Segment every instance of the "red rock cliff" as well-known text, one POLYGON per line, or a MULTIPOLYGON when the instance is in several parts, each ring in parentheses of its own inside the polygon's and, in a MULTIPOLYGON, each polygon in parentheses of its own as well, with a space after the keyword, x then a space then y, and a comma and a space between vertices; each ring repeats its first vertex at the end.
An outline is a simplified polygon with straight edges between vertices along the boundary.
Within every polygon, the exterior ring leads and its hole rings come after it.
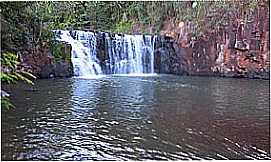
MULTIPOLYGON (((191 22, 176 22, 168 21, 164 23, 163 28, 160 34, 164 36, 173 38, 179 49, 178 50, 174 47, 177 52, 175 59, 180 59, 174 62, 179 63, 177 70, 181 70, 190 75, 213 75, 239 77, 260 78, 269 79, 270 59, 270 18, 269 7, 264 3, 259 3, 253 13, 241 12, 231 16, 231 20, 229 24, 225 26, 221 26, 213 30, 209 30, 199 37, 193 37, 192 34, 193 26, 191 22), (251 20, 243 20, 244 17, 249 17, 251 20)), ((179 73, 175 68, 175 71, 168 73, 179 73)))

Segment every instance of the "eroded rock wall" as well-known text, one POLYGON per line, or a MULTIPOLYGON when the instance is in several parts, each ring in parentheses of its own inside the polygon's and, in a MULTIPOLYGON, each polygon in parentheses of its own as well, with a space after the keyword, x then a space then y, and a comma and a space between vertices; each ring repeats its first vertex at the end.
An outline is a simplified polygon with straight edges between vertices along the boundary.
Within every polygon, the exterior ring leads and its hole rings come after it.
POLYGON ((20 64, 21 68, 24 68, 25 70, 30 72, 38 78, 43 78, 64 77, 71 77, 73 74, 73 69, 71 61, 71 46, 62 42, 58 44, 61 46, 59 53, 60 52, 62 56, 59 56, 63 58, 58 58, 54 57, 53 50, 50 50, 49 46, 46 44, 41 45, 43 46, 38 46, 35 48, 30 50, 26 50, 20 54, 20 58, 22 63, 20 64), (69 58, 67 59, 62 59, 64 58, 69 58))
POLYGON ((156 72, 179 74, 222 76, 237 77, 258 78, 269 79, 270 65, 270 24, 269 7, 265 5, 259 4, 259 6, 253 14, 247 16, 251 17, 251 21, 245 21, 238 17, 233 17, 231 22, 229 25, 212 30, 208 30, 204 35, 197 37, 192 36, 193 25, 189 22, 172 23, 171 21, 165 22, 164 28, 160 34, 164 36, 158 42, 155 55, 156 57, 156 72))

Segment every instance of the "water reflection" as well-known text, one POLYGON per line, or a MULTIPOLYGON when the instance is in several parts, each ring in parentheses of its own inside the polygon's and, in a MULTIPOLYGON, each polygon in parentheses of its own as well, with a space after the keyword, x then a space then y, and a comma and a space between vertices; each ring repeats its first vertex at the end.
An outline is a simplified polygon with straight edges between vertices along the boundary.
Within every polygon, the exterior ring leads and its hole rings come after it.
MULTIPOLYGON (((77 80, 72 87, 72 107, 71 107, 73 119, 69 119, 73 122, 76 118, 76 129, 80 129, 80 136, 72 142, 81 143, 78 145, 87 144, 87 150, 83 151, 96 155, 95 159, 99 160, 106 159, 116 160, 117 159, 129 159, 128 156, 135 158, 137 156, 132 155, 135 151, 133 147, 134 144, 139 144, 141 140, 145 140, 140 135, 143 130, 144 123, 150 122, 148 118, 149 111, 148 107, 152 107, 153 101, 153 85, 148 80, 124 77, 103 78, 98 80, 77 80)), ((64 157, 69 157, 66 153, 64 157)))
POLYGON ((30 88, 18 84, 14 100, 17 108, 10 111, 2 110, 3 117, 2 122, 2 159, 7 160, 142 160, 150 159, 155 160, 198 159, 270 159, 269 150, 270 146, 269 113, 269 83, 261 80, 242 80, 218 78, 190 77, 182 77, 167 75, 158 75, 147 77, 109 76, 93 79, 74 78, 67 80, 41 80, 34 86, 38 91, 31 92, 25 91, 30 88))

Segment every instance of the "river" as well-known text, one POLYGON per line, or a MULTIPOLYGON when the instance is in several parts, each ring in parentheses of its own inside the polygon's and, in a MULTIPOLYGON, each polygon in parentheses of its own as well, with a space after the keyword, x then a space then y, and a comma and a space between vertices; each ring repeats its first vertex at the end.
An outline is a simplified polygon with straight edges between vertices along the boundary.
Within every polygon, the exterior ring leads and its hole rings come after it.
POLYGON ((9 88, 13 93, 12 97, 15 108, 8 110, 2 110, 2 133, 1 148, 2 160, 144 160, 148 159, 155 160, 209 159, 271 159, 270 154, 270 102, 269 81, 263 80, 256 80, 208 77, 194 77, 167 75, 141 76, 116 76, 112 75, 94 79, 85 79, 79 78, 38 80, 33 87, 20 83, 9 88))

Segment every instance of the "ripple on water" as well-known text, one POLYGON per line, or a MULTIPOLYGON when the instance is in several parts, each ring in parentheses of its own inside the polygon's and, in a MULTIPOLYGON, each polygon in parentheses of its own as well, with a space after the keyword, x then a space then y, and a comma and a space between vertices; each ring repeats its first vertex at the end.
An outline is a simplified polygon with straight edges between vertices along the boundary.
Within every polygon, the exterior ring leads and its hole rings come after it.
POLYGON ((7 160, 159 160, 218 159, 271 159, 267 151, 270 147, 269 131, 269 84, 259 81, 238 81, 229 79, 177 77, 173 76, 158 76, 152 77, 105 77, 97 79, 82 79, 76 78, 65 80, 41 80, 35 86, 40 90, 33 94, 25 92, 15 95, 22 98, 13 101, 21 106, 12 111, 5 112, 2 122, 2 159, 7 160), (24 103, 25 98, 31 98, 24 103))

